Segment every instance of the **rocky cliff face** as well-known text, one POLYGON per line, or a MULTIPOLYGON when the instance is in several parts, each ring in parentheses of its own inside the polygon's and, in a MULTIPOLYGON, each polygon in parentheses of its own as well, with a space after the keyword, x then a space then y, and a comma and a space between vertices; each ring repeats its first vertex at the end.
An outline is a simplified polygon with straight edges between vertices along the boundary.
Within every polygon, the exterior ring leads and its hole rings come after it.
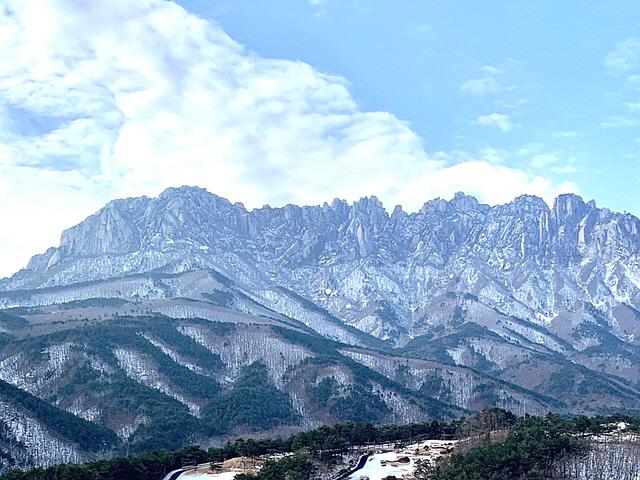
MULTIPOLYGON (((524 195, 505 205, 488 206, 465 194, 429 201, 415 214, 396 207, 390 215, 374 196, 349 204, 338 199, 320 206, 265 207, 251 211, 199 188, 167 189, 157 198, 118 199, 62 234, 60 246, 33 257, 26 268, 0 283, 0 326, 6 337, 0 347, 0 378, 44 400, 116 432, 122 441, 147 445, 163 421, 160 412, 169 408, 196 423, 234 391, 243 371, 258 363, 266 368, 268 383, 291 399, 291 413, 285 421, 300 426, 345 419, 337 405, 353 397, 367 400, 369 419, 386 422, 418 420, 440 415, 448 416, 494 404, 522 413, 557 411, 594 412, 607 408, 640 408, 640 221, 632 215, 615 213, 573 195, 559 196, 551 208, 539 198, 524 195), (156 411, 136 410, 147 398, 166 406, 156 411), (134 405, 132 412, 112 405, 134 405)), ((193 427, 199 436, 211 434, 193 427)))
POLYGON ((408 214, 397 207, 390 216, 375 197, 361 199, 352 205, 339 200, 321 206, 272 208, 266 207, 252 211, 200 189, 186 187, 164 191, 158 198, 138 198, 113 201, 82 223, 63 232, 60 246, 33 258, 27 268, 1 284, 4 290, 50 287, 158 270, 173 273, 211 267, 246 285, 262 287, 275 284, 289 288, 324 307, 340 319, 382 339, 401 344, 425 331, 421 326, 433 316, 432 299, 449 292, 474 294, 483 303, 542 326, 582 311, 587 318, 593 306, 619 338, 635 344, 636 329, 622 329, 616 320, 616 309, 637 308, 640 279, 640 220, 630 215, 611 212, 572 194, 558 197, 551 209, 537 197, 523 196, 509 204, 493 207, 480 204, 473 198, 459 193, 451 201, 435 200, 426 203, 419 212, 408 214))

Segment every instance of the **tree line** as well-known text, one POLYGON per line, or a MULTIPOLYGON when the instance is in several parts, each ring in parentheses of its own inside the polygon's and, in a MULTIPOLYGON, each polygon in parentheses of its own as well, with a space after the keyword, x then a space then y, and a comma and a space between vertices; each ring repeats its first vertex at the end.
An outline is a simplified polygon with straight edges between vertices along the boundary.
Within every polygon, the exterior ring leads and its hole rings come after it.
POLYGON ((258 475, 258 480, 270 480, 283 479, 287 476, 292 479, 303 480, 311 475, 311 459, 320 457, 324 452, 330 451, 334 453, 347 450, 353 446, 406 440, 418 437, 441 438, 450 438, 455 435, 456 425, 436 421, 403 425, 376 426, 369 423, 348 422, 331 426, 323 426, 312 430, 291 435, 286 438, 249 439, 241 438, 220 447, 216 447, 205 450, 197 446, 189 446, 173 452, 163 451, 155 451, 133 456, 94 461, 78 465, 71 464, 44 468, 37 468, 27 471, 13 470, 1 476, 0 480, 159 480, 167 473, 180 467, 185 464, 219 462, 239 456, 256 457, 269 454, 294 452, 298 454, 278 462, 267 462, 258 475))
POLYGON ((433 421, 403 425, 387 425, 377 426, 370 423, 349 422, 293 434, 286 438, 241 438, 221 446, 205 450, 197 446, 189 446, 173 452, 155 451, 133 456, 96 461, 78 465, 63 465, 26 471, 14 470, 0 476, 0 480, 159 480, 167 473, 188 464, 217 463, 235 457, 252 457, 280 453, 295 453, 279 461, 268 461, 256 475, 243 475, 237 480, 308 480, 314 473, 314 461, 326 454, 343 452, 355 446, 370 445, 394 442, 406 443, 425 438, 446 439, 486 435, 487 441, 479 443, 462 453, 456 453, 436 466, 424 465, 417 472, 422 480, 523 480, 573 478, 558 476, 563 471, 577 471, 579 466, 576 462, 583 461, 592 449, 588 442, 588 435, 596 435, 610 430, 620 422, 626 422, 629 431, 640 432, 640 418, 623 415, 564 417, 550 414, 544 417, 532 417, 516 418, 513 414, 497 408, 489 408, 469 418, 448 422, 433 421), (508 432, 502 441, 491 441, 489 433, 498 430, 508 432))
MULTIPOLYGON (((621 470, 615 477, 602 477, 590 475, 575 476, 588 471, 584 466, 586 460, 594 456, 602 460, 602 455, 611 454, 611 450, 605 452, 590 441, 591 436, 600 434, 613 430, 619 422, 625 422, 629 431, 640 431, 640 417, 632 417, 621 415, 586 417, 587 416, 567 417, 550 414, 544 417, 535 417, 529 416, 518 419, 509 430, 504 440, 497 442, 488 441, 482 442, 462 454, 458 453, 446 459, 438 466, 423 466, 418 473, 421 480, 501 480, 505 479, 518 480, 571 480, 579 478, 588 478, 596 480, 607 478, 626 478, 621 470)), ((635 461, 637 467, 640 458, 636 457, 635 461)), ((618 458, 620 466, 625 463, 618 458)), ((633 450, 628 448, 622 452, 628 452, 633 450)))

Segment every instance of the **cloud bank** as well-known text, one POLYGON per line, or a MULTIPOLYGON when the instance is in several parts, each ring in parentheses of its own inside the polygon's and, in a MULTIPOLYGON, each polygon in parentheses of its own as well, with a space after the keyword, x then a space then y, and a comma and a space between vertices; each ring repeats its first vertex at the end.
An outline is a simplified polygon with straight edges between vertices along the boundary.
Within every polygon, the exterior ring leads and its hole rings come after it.
POLYGON ((86 2, 75 0, 0 0, 0 134, 0 222, 5 233, 0 237, 0 274, 8 274, 24 265, 29 256, 57 243, 61 230, 80 220, 114 197, 157 194, 167 186, 198 185, 251 207, 265 204, 318 203, 338 196, 350 200, 375 193, 389 207, 399 203, 409 210, 418 209, 425 200, 463 190, 491 203, 505 202, 522 193, 537 194, 547 199, 562 191, 575 190, 573 184, 554 184, 545 178, 493 162, 429 152, 409 124, 386 112, 363 112, 354 102, 345 79, 319 71, 302 62, 262 58, 234 41, 217 25, 192 15, 176 4, 161 0, 86 2))

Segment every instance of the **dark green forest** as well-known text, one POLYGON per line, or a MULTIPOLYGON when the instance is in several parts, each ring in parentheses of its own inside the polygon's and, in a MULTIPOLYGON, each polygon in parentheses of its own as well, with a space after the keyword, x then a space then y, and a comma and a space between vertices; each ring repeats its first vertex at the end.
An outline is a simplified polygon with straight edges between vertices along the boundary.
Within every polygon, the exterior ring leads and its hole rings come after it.
MULTIPOLYGON (((426 439, 478 438, 477 444, 462 453, 455 453, 435 468, 423 468, 418 472, 422 480, 529 480, 548 478, 550 470, 557 461, 584 454, 588 446, 583 439, 585 434, 597 434, 606 431, 611 425, 622 421, 626 422, 631 430, 640 432, 640 418, 621 415, 589 417, 564 417, 550 414, 544 417, 531 417, 517 418, 510 413, 496 408, 490 408, 472 417, 447 423, 436 421, 405 425, 376 426, 372 424, 351 422, 330 426, 324 426, 284 438, 262 439, 238 439, 221 447, 205 450, 197 446, 189 446, 174 452, 156 451, 128 457, 121 457, 78 465, 67 465, 27 471, 12 471, 2 476, 0 480, 159 480, 168 472, 179 468, 186 463, 220 462, 230 458, 241 456, 255 457, 266 454, 295 452, 281 461, 269 461, 255 476, 241 475, 238 480, 307 480, 311 478, 319 462, 355 446, 426 439), (503 441, 489 441, 489 432, 498 430, 508 432, 503 441)), ((260 375, 259 368, 252 374, 260 375)))
POLYGON ((116 434, 110 430, 101 426, 82 419, 72 414, 57 408, 22 390, 4 381, 0 381, 0 397, 20 405, 32 413, 34 417, 46 423, 53 431, 69 438, 73 438, 80 447, 92 452, 102 451, 114 447, 118 441, 116 434))
MULTIPOLYGON (((606 426, 622 419, 617 417, 601 417, 589 418, 585 417, 565 418, 554 415, 543 417, 527 417, 516 421, 503 442, 484 442, 463 454, 454 454, 446 462, 435 469, 423 472, 423 480, 531 480, 552 478, 554 468, 560 461, 585 454, 589 447, 584 438, 584 434, 595 434, 603 432, 606 426)), ((636 430, 640 430, 640 419, 625 418, 636 430)))
POLYGON ((394 426, 375 426, 371 424, 349 422, 330 427, 324 426, 313 430, 292 435, 286 438, 264 439, 239 439, 229 443, 222 447, 204 450, 196 446, 189 446, 174 452, 160 451, 149 452, 135 456, 121 457, 78 465, 63 465, 44 469, 38 468, 28 471, 12 471, 2 476, 1 480, 159 480, 166 473, 181 467, 185 463, 194 462, 198 463, 217 462, 234 457, 245 456, 253 457, 266 454, 296 452, 294 456, 279 462, 268 462, 257 478, 273 480, 288 478, 303 480, 309 478, 312 472, 313 461, 327 455, 346 450, 353 446, 395 441, 419 437, 432 438, 451 438, 455 433, 456 425, 434 422, 394 426))

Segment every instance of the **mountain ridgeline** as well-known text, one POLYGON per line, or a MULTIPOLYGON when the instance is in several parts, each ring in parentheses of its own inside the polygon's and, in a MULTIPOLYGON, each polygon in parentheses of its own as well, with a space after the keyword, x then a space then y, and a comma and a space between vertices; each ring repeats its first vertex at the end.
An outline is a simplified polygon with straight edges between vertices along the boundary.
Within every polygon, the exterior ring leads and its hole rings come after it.
POLYGON ((63 420, 70 413, 82 419, 74 428, 96 428, 80 438, 104 438, 104 449, 176 448, 190 442, 259 431, 291 431, 339 421, 418 422, 434 418, 456 418, 494 404, 517 413, 599 413, 609 410, 640 411, 640 221, 632 215, 616 213, 570 194, 558 197, 551 208, 541 199, 525 195, 506 205, 488 206, 465 194, 427 202, 417 213, 407 213, 397 206, 390 215, 374 196, 351 204, 338 200, 318 206, 247 209, 197 187, 170 188, 156 198, 118 199, 62 234, 60 245, 32 258, 27 267, 0 283, 0 378, 29 396, 0 396, 0 406, 19 419, 0 430, 5 466, 52 463, 96 457, 96 452, 32 409, 35 399, 57 410, 63 420), (55 440, 65 446, 66 458, 43 455, 44 445, 55 440), (40 434, 24 437, 22 425, 38 425, 40 434))

